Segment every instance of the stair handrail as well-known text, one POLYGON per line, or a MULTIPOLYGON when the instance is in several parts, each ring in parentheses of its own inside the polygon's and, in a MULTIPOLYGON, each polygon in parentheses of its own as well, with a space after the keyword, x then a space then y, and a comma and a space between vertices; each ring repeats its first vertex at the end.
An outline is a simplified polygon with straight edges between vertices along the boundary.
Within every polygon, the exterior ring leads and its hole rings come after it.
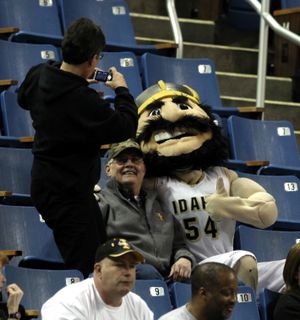
MULTIPOLYGON (((256 103, 257 107, 264 108, 265 98, 266 74, 267 59, 268 41, 268 32, 270 26, 275 33, 276 33, 291 41, 299 46, 300 44, 300 36, 293 32, 281 26, 274 18, 269 12, 270 6, 270 0, 262 0, 262 4, 257 0, 246 0, 255 10, 260 16, 260 22, 259 45, 258 70, 257 77, 256 103)), ((263 116, 264 119, 264 113, 263 116)))
POLYGON ((175 2, 174 0, 166 0, 166 5, 171 24, 172 31, 174 38, 175 42, 178 46, 176 52, 176 58, 182 58, 183 56, 183 41, 181 29, 180 27, 176 9, 175 2))

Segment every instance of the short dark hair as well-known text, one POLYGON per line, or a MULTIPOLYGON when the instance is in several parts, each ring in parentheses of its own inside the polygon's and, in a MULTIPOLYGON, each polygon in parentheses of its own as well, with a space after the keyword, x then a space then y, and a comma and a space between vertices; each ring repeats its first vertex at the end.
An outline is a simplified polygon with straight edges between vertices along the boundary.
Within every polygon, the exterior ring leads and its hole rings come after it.
POLYGON ((298 287, 298 280, 296 277, 298 270, 300 266, 300 243, 298 243, 294 245, 293 246, 289 251, 286 259, 284 268, 283 272, 283 276, 286 286, 287 291, 298 287))
POLYGON ((62 53, 64 62, 71 64, 77 65, 85 62, 92 58, 95 54, 99 54, 105 46, 105 37, 100 27, 91 20, 87 18, 82 17, 74 21, 69 27, 66 33, 62 42, 62 53))
POLYGON ((219 285, 220 279, 218 275, 222 272, 235 274, 234 270, 230 267, 224 264, 216 262, 208 262, 196 266, 193 270, 191 278, 192 290, 192 297, 196 296, 200 288, 203 287, 210 290, 218 287, 219 285))

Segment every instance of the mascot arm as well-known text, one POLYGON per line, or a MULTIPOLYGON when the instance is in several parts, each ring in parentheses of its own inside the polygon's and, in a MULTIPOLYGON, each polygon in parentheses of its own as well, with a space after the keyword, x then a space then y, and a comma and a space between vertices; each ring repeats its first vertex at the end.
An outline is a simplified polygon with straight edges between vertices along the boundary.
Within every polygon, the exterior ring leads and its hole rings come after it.
POLYGON ((219 221, 223 218, 233 219, 260 228, 267 228, 275 222, 277 218, 277 207, 275 203, 275 199, 269 194, 268 194, 264 188, 252 180, 245 178, 239 178, 236 174, 229 170, 228 171, 228 175, 230 179, 230 196, 226 192, 222 178, 218 179, 217 184, 216 193, 206 197, 206 210, 213 220, 219 221))

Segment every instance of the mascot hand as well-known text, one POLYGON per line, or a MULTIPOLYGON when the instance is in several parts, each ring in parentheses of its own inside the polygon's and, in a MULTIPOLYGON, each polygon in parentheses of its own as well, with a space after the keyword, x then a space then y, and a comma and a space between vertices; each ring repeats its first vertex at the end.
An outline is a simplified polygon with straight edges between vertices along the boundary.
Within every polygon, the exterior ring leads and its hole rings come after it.
POLYGON ((238 196, 229 196, 225 190, 222 178, 219 178, 217 182, 216 193, 213 194, 205 198, 206 204, 206 212, 210 215, 211 219, 217 222, 223 218, 232 219, 248 224, 252 225, 258 228, 265 228, 270 226, 276 221, 277 215, 277 209, 275 201, 271 195, 264 191, 259 190, 257 193, 255 191, 246 198, 242 198, 238 196))
POLYGON ((227 192, 224 186, 223 178, 219 177, 217 181, 216 189, 216 193, 213 194, 205 197, 206 206, 206 210, 207 212, 210 216, 213 221, 217 222, 221 221, 223 217, 218 210, 224 201, 229 197, 227 192))
POLYGON ((100 186, 96 184, 94 187, 94 196, 97 202, 98 201, 99 203, 100 197, 99 199, 99 194, 101 190, 101 187, 100 186))

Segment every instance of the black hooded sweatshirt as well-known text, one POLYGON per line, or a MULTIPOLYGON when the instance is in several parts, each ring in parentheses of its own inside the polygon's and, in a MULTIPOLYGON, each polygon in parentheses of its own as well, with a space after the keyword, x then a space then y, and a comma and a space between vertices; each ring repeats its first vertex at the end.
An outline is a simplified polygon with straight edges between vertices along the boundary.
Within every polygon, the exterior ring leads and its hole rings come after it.
POLYGON ((34 66, 28 73, 18 92, 18 101, 21 107, 30 111, 35 132, 33 151, 34 158, 32 170, 32 183, 38 187, 39 183, 43 182, 43 187, 47 186, 48 191, 61 194, 63 193, 83 196, 93 192, 94 185, 98 182, 100 173, 100 145, 122 141, 135 136, 138 118, 136 105, 127 88, 119 87, 115 90, 116 96, 113 109, 110 104, 101 98, 97 92, 88 86, 88 82, 82 77, 59 69, 60 64, 50 61, 47 63, 34 66))

